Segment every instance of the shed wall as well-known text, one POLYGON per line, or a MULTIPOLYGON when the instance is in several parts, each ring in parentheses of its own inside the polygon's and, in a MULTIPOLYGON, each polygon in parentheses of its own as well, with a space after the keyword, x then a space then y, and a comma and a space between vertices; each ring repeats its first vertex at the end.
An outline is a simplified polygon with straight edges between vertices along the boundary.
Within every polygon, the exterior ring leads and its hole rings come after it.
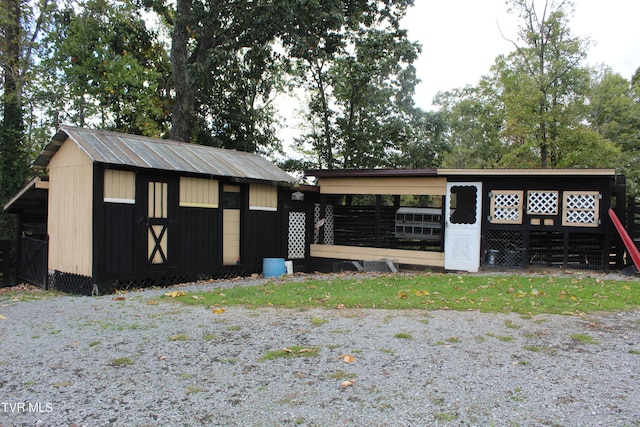
POLYGON ((90 159, 71 141, 67 140, 60 148, 49 164, 49 173, 50 181, 48 207, 49 258, 48 269, 88 276, 92 276, 92 237, 93 165, 90 159))

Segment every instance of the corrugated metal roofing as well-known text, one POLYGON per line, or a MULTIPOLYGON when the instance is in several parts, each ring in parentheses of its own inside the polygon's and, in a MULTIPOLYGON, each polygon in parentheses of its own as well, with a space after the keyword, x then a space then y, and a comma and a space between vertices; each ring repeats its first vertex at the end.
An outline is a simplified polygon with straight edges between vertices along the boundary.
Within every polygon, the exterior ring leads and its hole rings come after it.
POLYGON ((295 184, 295 179, 266 159, 256 154, 205 146, 106 131, 81 128, 63 125, 38 157, 32 164, 33 169, 45 169, 53 156, 67 139, 73 141, 92 161, 105 164, 126 166, 138 168, 199 174, 220 177, 232 177, 248 180, 276 182, 295 184))

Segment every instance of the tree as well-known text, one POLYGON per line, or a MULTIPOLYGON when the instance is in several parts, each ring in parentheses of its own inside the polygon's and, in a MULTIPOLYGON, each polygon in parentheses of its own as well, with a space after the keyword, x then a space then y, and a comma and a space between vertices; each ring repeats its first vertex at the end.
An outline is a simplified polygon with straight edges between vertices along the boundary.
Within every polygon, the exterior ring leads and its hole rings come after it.
POLYGON ((506 148, 503 144, 501 138, 505 121, 505 108, 500 96, 499 82, 495 75, 483 77, 475 88, 470 86, 464 88, 437 94, 435 104, 439 106, 445 124, 448 150, 442 153, 444 157, 442 161, 443 166, 453 168, 493 168, 500 167, 506 148))
MULTIPOLYGON (((0 205, 4 205, 20 188, 25 182, 28 174, 27 147, 25 147, 23 100, 25 92, 25 84, 32 61, 32 53, 41 30, 47 18, 50 7, 47 0, 42 0, 38 3, 24 3, 20 0, 1 0, 0 25, 2 38, 0 44, 0 57, 2 76, 2 93, 1 97, 2 117, 0 124, 0 205)), ((13 216, 0 211, 0 238, 13 238, 14 221, 13 216)))
POLYGON ((591 70, 582 64, 586 54, 587 41, 571 35, 568 25, 568 17, 572 12, 573 4, 569 1, 551 2, 545 1, 540 9, 532 0, 508 0, 512 11, 516 11, 522 22, 517 41, 513 41, 514 50, 510 54, 497 57, 489 75, 482 78, 477 86, 460 89, 441 95, 437 101, 445 115, 448 127, 446 134, 450 148, 443 161, 444 165, 455 167, 543 168, 552 167, 611 167, 617 165, 619 149, 605 136, 587 125, 589 106, 588 97, 590 90, 591 70))
POLYGON ((592 82, 588 105, 589 109, 588 119, 592 129, 604 138, 614 143, 621 151, 620 169, 626 176, 630 194, 637 194, 640 190, 640 86, 637 79, 640 69, 630 81, 627 80, 619 74, 615 73, 607 66, 595 71, 592 82))
POLYGON ((272 68, 278 61, 271 48, 279 17, 273 14, 274 6, 268 1, 239 0, 231 2, 219 1, 177 0, 174 13, 162 1, 148 4, 163 15, 172 28, 171 61, 175 94, 172 110, 171 138, 179 141, 196 142, 255 151, 262 145, 273 144, 275 131, 269 126, 272 114, 268 106, 277 72, 272 68))
POLYGON ((571 35, 567 19, 573 11, 573 2, 566 0, 557 2, 546 0, 540 8, 533 0, 510 0, 511 10, 518 14, 522 23, 518 33, 520 42, 512 42, 516 50, 497 66, 503 88, 502 100, 505 104, 507 121, 503 135, 510 145, 522 152, 531 151, 539 158, 539 166, 543 168, 553 167, 562 162, 562 156, 575 151, 574 138, 565 139, 563 130, 579 125, 583 116, 584 100, 589 80, 589 70, 581 65, 586 56, 588 41, 571 35))
POLYGON ((295 62, 298 80, 308 93, 307 119, 307 131, 297 142, 299 147, 308 144, 312 147, 319 167, 334 168, 369 168, 390 165, 391 153, 397 150, 407 137, 413 135, 409 126, 420 124, 413 116, 418 112, 413 106, 412 96, 417 81, 413 64, 420 50, 420 46, 407 40, 407 33, 399 28, 399 21, 412 1, 367 1, 343 2, 335 0, 321 3, 309 2, 304 14, 297 14, 291 18, 293 30, 283 37, 284 44, 295 62))
POLYGON ((105 129, 115 129, 128 133, 159 137, 166 132, 168 115, 168 90, 166 80, 168 61, 163 47, 156 39, 156 35, 148 29, 137 8, 132 3, 102 0, 87 0, 83 3, 77 3, 55 14, 56 31, 47 37, 48 57, 40 67, 51 71, 43 74, 41 99, 54 94, 49 112, 56 120, 83 126, 98 126, 105 129))

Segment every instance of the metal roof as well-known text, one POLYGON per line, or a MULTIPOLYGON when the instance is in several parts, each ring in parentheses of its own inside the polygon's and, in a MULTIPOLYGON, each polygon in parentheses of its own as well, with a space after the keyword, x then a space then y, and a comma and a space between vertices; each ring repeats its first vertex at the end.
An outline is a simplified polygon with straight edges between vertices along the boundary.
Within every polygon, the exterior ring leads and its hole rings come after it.
POLYGON ((46 169, 51 159, 66 140, 71 140, 94 162, 110 165, 205 175, 219 177, 232 177, 242 180, 263 181, 294 184, 296 179, 266 159, 257 154, 173 141, 100 130, 95 130, 62 125, 49 143, 31 165, 35 169, 46 169))

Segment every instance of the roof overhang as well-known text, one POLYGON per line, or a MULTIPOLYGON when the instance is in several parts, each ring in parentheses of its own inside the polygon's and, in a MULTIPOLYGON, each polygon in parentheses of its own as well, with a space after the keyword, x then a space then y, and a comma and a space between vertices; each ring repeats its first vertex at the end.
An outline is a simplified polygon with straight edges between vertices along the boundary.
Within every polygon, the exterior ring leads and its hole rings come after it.
POLYGON ((36 177, 28 183, 11 199, 4 205, 3 209, 8 213, 21 213, 27 211, 39 211, 47 208, 47 201, 49 184, 48 180, 36 177))

